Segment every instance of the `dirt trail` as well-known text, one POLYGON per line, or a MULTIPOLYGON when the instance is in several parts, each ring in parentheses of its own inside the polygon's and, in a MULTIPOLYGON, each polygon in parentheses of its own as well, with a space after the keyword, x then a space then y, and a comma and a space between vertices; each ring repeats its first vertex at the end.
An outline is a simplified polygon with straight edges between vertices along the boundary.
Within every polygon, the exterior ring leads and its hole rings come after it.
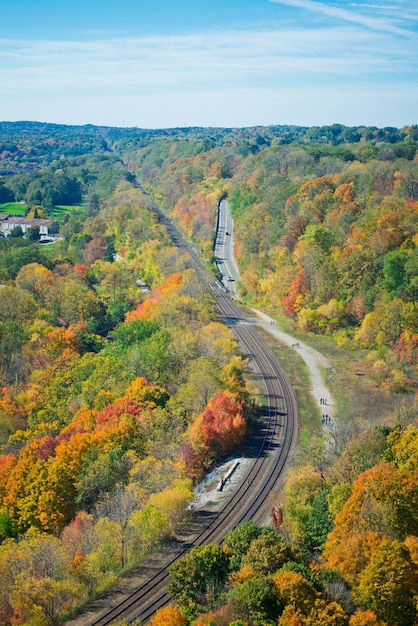
POLYGON ((333 403, 331 395, 322 378, 321 371, 325 370, 330 367, 326 358, 311 347, 277 328, 273 319, 264 313, 255 309, 250 309, 257 315, 251 321, 279 339, 283 343, 290 347, 295 349, 306 364, 309 370, 311 382, 311 392, 320 409, 321 415, 326 416, 328 425, 333 424, 333 403))

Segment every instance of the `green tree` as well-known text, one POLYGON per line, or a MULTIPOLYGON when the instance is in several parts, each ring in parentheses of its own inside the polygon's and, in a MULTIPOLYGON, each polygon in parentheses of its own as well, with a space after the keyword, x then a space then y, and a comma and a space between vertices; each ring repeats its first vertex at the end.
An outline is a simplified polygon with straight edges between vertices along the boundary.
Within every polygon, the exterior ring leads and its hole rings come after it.
POLYGON ((82 471, 82 475, 76 485, 77 489, 77 502, 82 509, 90 511, 98 500, 103 498, 112 491, 116 484, 127 484, 129 471, 131 464, 130 458, 122 451, 116 448, 114 448, 108 452, 97 453, 97 457, 92 450, 91 457, 96 458, 89 463, 85 464, 82 471))
MULTIPOLYGON (((27 372, 26 362, 23 356, 23 348, 28 338, 28 332, 16 321, 0 323, 0 381, 7 384, 25 380, 27 372)), ((2 431, 3 437, 8 429, 2 431)), ((3 422, 3 427, 6 426, 3 422)))
POLYGON ((135 376, 142 376, 148 379, 152 383, 156 384, 161 383, 166 384, 167 381, 171 381, 170 371, 168 365, 167 345, 169 340, 169 336, 167 331, 156 331, 149 337, 143 340, 140 344, 132 346, 126 356, 126 362, 128 371, 135 376))
POLYGON ((28 241, 23 239, 13 240, 13 242, 9 239, 4 241, 7 246, 10 242, 14 245, 0 256, 0 277, 3 282, 14 279, 21 268, 30 263, 37 263, 42 264, 48 267, 49 263, 44 259, 43 259, 37 246, 31 245, 28 241))
POLYGON ((269 529, 269 532, 265 532, 251 542, 250 546, 242 561, 242 565, 250 565, 258 575, 266 576, 275 572, 283 566, 288 561, 295 560, 295 553, 291 546, 287 543, 283 537, 276 535, 272 529, 269 529))
POLYGON ((130 516, 127 537, 128 558, 130 562, 135 563, 141 555, 147 554, 161 544, 161 542, 169 537, 168 518, 162 510, 151 504, 148 504, 140 510, 136 511, 130 516))
POLYGON ((93 317, 98 313, 99 309, 97 298, 94 292, 85 285, 78 281, 71 279, 67 279, 62 286, 60 308, 60 316, 63 317, 68 324, 76 323, 82 320, 86 320, 91 317, 93 317))
POLYGON ((30 324, 36 317, 38 307, 32 295, 25 290, 9 286, 6 286, 0 290, 0 322, 15 322, 24 326, 30 324))
POLYGON ((228 594, 228 599, 237 601, 242 603, 246 610, 248 617, 255 626, 272 626, 277 624, 277 619, 283 608, 283 605, 276 592, 274 584, 270 578, 264 577, 245 581, 242 585, 231 590, 228 594))
POLYGON ((341 455, 337 458, 332 467, 331 473, 339 483, 351 483, 363 472, 379 462, 380 457, 386 447, 386 437, 384 433, 380 432, 376 429, 369 429, 361 433, 355 433, 345 445, 341 455))
POLYGON ((235 528, 227 533, 224 539, 223 546, 225 552, 228 556, 230 560, 230 570, 237 570, 240 568, 242 560, 249 548, 252 541, 263 534, 264 530, 253 521, 247 521, 239 525, 235 528))
POLYGON ((4 180, 0 180, 0 203, 4 204, 2 203, 12 202, 14 198, 12 191, 6 187, 3 181, 4 180))
POLYGON ((405 267, 408 256, 405 250, 400 249, 388 253, 384 258, 383 263, 383 272, 385 280, 384 285, 392 294, 398 294, 405 285, 406 277, 405 267))
POLYGON ((140 343, 144 340, 149 338, 158 328, 158 323, 154 320, 148 320, 141 319, 137 320, 134 320, 120 324, 112 331, 112 336, 122 348, 127 348, 140 343))
POLYGON ((185 416, 187 422, 204 410, 211 398, 217 394, 221 388, 220 374, 217 362, 212 358, 204 357, 200 357, 189 364, 186 371, 187 379, 178 389, 176 394, 170 400, 170 408, 175 412, 179 412, 185 416))
POLYGON ((10 232, 9 237, 14 238, 18 238, 23 237, 23 231, 20 225, 16 225, 10 232))
POLYGON ((228 573, 228 557, 219 545, 208 545, 194 548, 184 557, 175 563, 170 569, 170 574, 168 586, 170 596, 180 607, 189 618, 196 617, 197 612, 205 608, 211 608, 212 601, 218 597, 224 586, 228 573))
POLYGON ((332 530, 332 518, 328 506, 327 498, 328 493, 325 489, 323 491, 312 499, 311 504, 311 509, 308 522, 305 533, 305 541, 308 548, 315 551, 321 551, 327 538, 328 533, 332 530))
POLYGON ((323 481, 320 472, 316 470, 313 466, 309 465, 293 469, 289 473, 285 488, 285 515, 291 520, 292 533, 297 537, 304 537, 310 521, 312 512, 312 502, 314 498, 320 494, 323 489, 323 481))
POLYGON ((131 303, 137 295, 134 274, 132 270, 125 263, 119 262, 115 262, 111 263, 103 261, 97 261, 92 267, 92 271, 99 274, 100 278, 99 293, 100 299, 107 304, 110 308, 117 303, 131 303))
POLYGON ((34 226, 32 227, 27 229, 26 234, 26 238, 30 241, 39 241, 40 237, 40 231, 39 226, 34 226))
POLYGON ((374 611, 385 623, 397 626, 410 626, 417 617, 417 610, 414 598, 418 592, 418 570, 416 565, 412 562, 409 551, 406 546, 397 541, 384 540, 378 547, 367 566, 360 576, 358 586, 355 593, 359 600, 374 611))
POLYGON ((112 580, 115 574, 121 570, 122 557, 121 552, 121 526, 116 522, 110 520, 107 516, 99 518, 94 527, 94 531, 97 538, 97 543, 93 549, 86 557, 87 563, 92 569, 92 571, 98 573, 102 584, 112 580))

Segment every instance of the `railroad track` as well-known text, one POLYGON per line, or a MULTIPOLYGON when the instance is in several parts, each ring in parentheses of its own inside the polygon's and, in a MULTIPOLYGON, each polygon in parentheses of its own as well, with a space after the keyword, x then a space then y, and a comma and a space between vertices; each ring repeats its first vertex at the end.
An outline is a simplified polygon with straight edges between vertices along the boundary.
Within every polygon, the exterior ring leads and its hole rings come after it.
POLYGON ((164 223, 173 241, 181 250, 190 254, 193 264, 201 279, 207 282, 215 298, 220 319, 232 329, 243 353, 248 359, 263 388, 266 406, 265 414, 259 424, 251 467, 239 486, 221 510, 207 516, 202 528, 190 539, 180 544, 177 551, 166 562, 163 569, 155 573, 124 601, 88 626, 107 626, 122 618, 129 622, 139 617, 142 623, 147 622, 158 609, 170 603, 167 587, 170 566, 179 558, 185 555, 191 548, 209 543, 221 543, 225 534, 243 521, 251 520, 262 522, 271 504, 269 500, 271 492, 278 483, 292 447, 296 441, 298 421, 295 396, 288 381, 269 348, 255 331, 235 302, 218 285, 192 249, 181 237, 174 225, 156 208, 160 222, 164 223))

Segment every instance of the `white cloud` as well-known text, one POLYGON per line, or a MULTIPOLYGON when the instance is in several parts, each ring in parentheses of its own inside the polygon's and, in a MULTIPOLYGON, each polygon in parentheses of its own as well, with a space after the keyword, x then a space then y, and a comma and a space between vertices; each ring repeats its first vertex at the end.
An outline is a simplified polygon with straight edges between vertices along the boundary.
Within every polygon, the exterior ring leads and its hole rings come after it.
POLYGON ((243 81, 276 80, 286 76, 305 77, 326 73, 330 76, 366 76, 376 72, 397 72, 411 67, 413 60, 412 44, 401 46, 383 33, 365 33, 355 27, 346 26, 335 28, 283 30, 210 32, 198 35, 163 37, 111 39, 85 42, 71 41, 24 41, 0 40, 0 57, 2 61, 0 73, 0 93, 6 94, 11 90, 51 89, 54 93, 60 90, 101 88, 105 89, 120 88, 131 90, 139 87, 150 88, 173 86, 198 86, 223 82, 238 84, 243 81))
POLYGON ((0 94, 3 119, 35 119, 71 123, 123 124, 161 127, 181 125, 239 125, 281 123, 314 124, 340 122, 350 124, 401 125, 414 122, 411 113, 417 100, 417 45, 408 30, 395 28, 391 22, 376 17, 368 18, 348 9, 341 9, 309 0, 283 0, 282 4, 313 10, 339 19, 335 25, 307 27, 307 22, 278 22, 262 29, 207 31, 189 35, 95 39, 78 41, 48 41, 0 39, 0 94))
POLYGON ((269 0, 272 2, 304 9, 342 20, 361 25, 373 30, 381 31, 403 36, 411 36, 415 34, 412 31, 396 26, 387 19, 368 15, 364 15, 350 10, 341 8, 328 4, 311 0, 269 0))

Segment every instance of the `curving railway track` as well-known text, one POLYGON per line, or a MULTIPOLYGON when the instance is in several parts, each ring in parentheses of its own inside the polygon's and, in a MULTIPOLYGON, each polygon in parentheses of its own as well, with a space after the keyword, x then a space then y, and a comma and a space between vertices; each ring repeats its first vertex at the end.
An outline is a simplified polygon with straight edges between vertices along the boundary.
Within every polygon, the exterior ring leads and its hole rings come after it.
POLYGON ((235 302, 217 284, 190 246, 185 243, 172 223, 156 208, 159 221, 165 224, 175 244, 190 255, 195 268, 202 280, 206 281, 215 297, 219 316, 233 331, 244 354, 248 359, 263 388, 265 399, 265 413, 258 425, 251 452, 252 464, 244 479, 222 509, 207 516, 202 512, 195 513, 194 525, 201 529, 182 542, 160 570, 154 573, 132 594, 120 604, 95 621, 90 622, 88 626, 107 626, 122 618, 129 622, 139 617, 142 623, 147 622, 156 611, 170 602, 167 590, 168 572, 171 565, 193 547, 209 543, 220 543, 227 532, 243 521, 250 520, 262 522, 271 506, 270 494, 279 481, 290 452, 297 438, 297 414, 296 403, 292 388, 269 348, 255 331, 235 302))

